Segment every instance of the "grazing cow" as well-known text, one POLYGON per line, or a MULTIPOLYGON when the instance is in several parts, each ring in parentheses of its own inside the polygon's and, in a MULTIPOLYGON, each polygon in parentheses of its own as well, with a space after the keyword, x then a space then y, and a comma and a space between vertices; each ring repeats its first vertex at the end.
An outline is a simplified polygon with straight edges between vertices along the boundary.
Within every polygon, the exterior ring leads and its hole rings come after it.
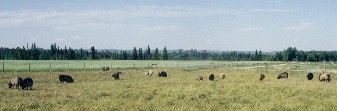
POLYGON ((115 80, 119 80, 119 75, 123 73, 121 72, 116 72, 112 74, 112 76, 115 80))
POLYGON ((167 77, 167 73, 164 71, 158 73, 158 77, 167 77))
POLYGON ((203 80, 203 77, 201 76, 200 76, 195 80, 201 81, 199 80, 203 80))
POLYGON ((27 91, 29 87, 30 91, 31 89, 32 91, 33 81, 32 79, 28 77, 28 78, 23 79, 20 85, 20 86, 24 91, 26 89, 27 91))
POLYGON ((311 72, 307 74, 307 78, 308 80, 312 80, 314 77, 313 72, 312 74, 311 72))
POLYGON ((109 71, 109 67, 102 67, 102 71, 104 72, 109 71))
POLYGON ((60 82, 64 83, 65 82, 70 83, 74 82, 73 78, 71 76, 67 75, 59 75, 59 78, 60 82))
POLYGON ((278 79, 284 78, 288 79, 288 73, 286 72, 284 72, 280 74, 277 78, 278 79))
POLYGON ((8 84, 9 88, 13 87, 14 86, 10 81, 8 84))
POLYGON ((225 79, 225 74, 221 73, 223 74, 220 74, 220 78, 223 79, 225 79))
POLYGON ((153 71, 151 70, 147 70, 149 71, 145 72, 145 76, 150 76, 150 78, 153 74, 153 71))
POLYGON ((331 77, 329 73, 323 73, 319 75, 319 81, 322 82, 330 82, 331 81, 331 77))
POLYGON ((209 77, 209 79, 210 81, 214 81, 214 74, 211 74, 209 77))
POLYGON ((265 75, 264 74, 260 74, 260 81, 263 81, 265 77, 265 75))
POLYGON ((9 83, 8 82, 9 88, 13 88, 11 87, 15 86, 15 89, 20 89, 19 86, 22 81, 22 78, 20 77, 14 77, 14 79, 13 77, 9 83))

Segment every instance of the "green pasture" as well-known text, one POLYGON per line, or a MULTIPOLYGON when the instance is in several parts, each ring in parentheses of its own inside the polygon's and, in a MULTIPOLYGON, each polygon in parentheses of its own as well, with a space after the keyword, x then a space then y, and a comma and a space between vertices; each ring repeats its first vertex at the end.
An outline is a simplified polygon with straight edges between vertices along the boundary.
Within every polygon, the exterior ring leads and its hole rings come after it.
MULTIPOLYGON (((172 61, 150 60, 95 60, 35 60, 0 60, 0 68, 1 72, 50 72, 89 71, 97 71, 101 70, 101 67, 109 67, 113 71, 117 70, 136 69, 136 70, 143 69, 164 68, 175 69, 194 70, 206 68, 209 69, 220 68, 224 70, 257 71, 255 72, 284 71, 310 71, 315 72, 324 70, 324 62, 294 62, 272 61, 172 61)), ((337 65, 327 62, 326 65, 326 71, 334 71, 337 69, 337 65)))

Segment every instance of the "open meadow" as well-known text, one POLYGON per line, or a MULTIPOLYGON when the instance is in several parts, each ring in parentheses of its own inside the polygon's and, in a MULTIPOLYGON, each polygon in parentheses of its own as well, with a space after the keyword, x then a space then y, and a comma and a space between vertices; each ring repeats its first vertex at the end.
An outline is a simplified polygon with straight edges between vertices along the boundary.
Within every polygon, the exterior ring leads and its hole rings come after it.
MULTIPOLYGON (((246 66, 241 68, 238 64, 241 62, 225 62, 237 65, 219 65, 220 63, 212 63, 219 66, 213 66, 209 63, 204 63, 205 67, 165 67, 151 68, 156 74, 151 77, 146 77, 144 73, 148 68, 119 68, 114 69, 109 72, 105 72, 99 71, 99 65, 97 65, 97 70, 61 71, 53 71, 45 70, 28 72, 26 71, 12 71, 1 73, 0 80, 0 101, 1 103, 0 110, 40 110, 44 111, 49 110, 125 110, 129 111, 140 110, 185 110, 191 111, 198 110, 281 110, 337 110, 337 88, 336 75, 332 73, 332 81, 328 83, 318 81, 318 72, 314 72, 314 80, 310 81, 306 78, 307 71, 304 69, 313 69, 318 70, 322 68, 319 63, 312 63, 309 65, 301 65, 298 63, 291 65, 281 65, 286 62, 278 62, 275 69, 273 65, 267 66, 267 73, 265 67, 257 68, 249 62, 245 62, 246 66), (34 81, 33 90, 27 91, 13 89, 9 89, 7 84, 11 78, 16 76, 31 77, 34 81), (72 76, 76 82, 73 83, 60 83, 57 76, 65 73, 72 76), (125 73, 120 76, 120 80, 114 80, 110 75, 115 71, 121 71, 125 73), (278 74, 287 70, 289 73, 289 79, 277 79, 278 74), (160 78, 155 75, 160 71, 165 71, 169 74, 167 78, 160 78), (215 74, 215 81, 209 81, 208 77, 211 73, 215 74), (260 73, 264 73, 266 77, 264 81, 259 81, 260 73), (224 73, 226 76, 224 80, 219 78, 219 73, 224 73), (195 80, 199 76, 203 76, 205 80, 201 81, 195 80)), ((334 65, 328 66, 328 71, 333 71, 334 65)), ((171 61, 173 65, 177 61, 171 61)), ((15 64, 21 61, 14 61, 15 64)), ((47 63, 54 62, 49 60, 47 63)), ((151 63, 153 62, 145 61, 151 63)))

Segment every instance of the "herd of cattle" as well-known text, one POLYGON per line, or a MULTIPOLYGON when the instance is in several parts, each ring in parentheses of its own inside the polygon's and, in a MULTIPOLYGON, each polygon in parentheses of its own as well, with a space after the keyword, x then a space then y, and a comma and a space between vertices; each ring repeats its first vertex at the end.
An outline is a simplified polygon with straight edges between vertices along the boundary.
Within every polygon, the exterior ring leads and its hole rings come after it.
MULTIPOLYGON (((32 89, 33 83, 33 81, 30 77, 23 79, 20 77, 13 77, 8 84, 9 88, 12 88, 14 85, 16 89, 20 89, 20 87, 24 90, 32 89)), ((318 77, 319 81, 324 82, 330 82, 331 80, 331 75, 328 73, 320 73, 318 77)), ((74 82, 73 78, 71 76, 67 75, 59 75, 59 81, 62 83, 67 82, 65 83, 70 83, 74 82)), ((123 74, 123 72, 115 72, 112 74, 112 78, 116 79, 114 80, 119 80, 121 74, 123 74)), ((279 79, 283 78, 288 79, 288 74, 287 72, 283 72, 277 76, 277 79, 279 79)), ((160 77, 167 77, 167 73, 164 71, 160 71, 157 76, 160 77)), ((155 73, 151 70, 147 70, 149 71, 145 72, 145 76, 150 76, 150 77, 155 73)), ((307 79, 311 81, 314 77, 313 73, 308 73, 307 75, 307 79)), ((210 81, 214 81, 215 80, 215 76, 214 74, 210 74, 208 78, 210 81)), ((260 79, 258 80, 262 81, 264 80, 266 76, 264 74, 260 74, 260 79)), ((195 79, 199 81, 204 80, 203 76, 199 76, 195 79)), ((220 79, 225 79, 225 74, 221 73, 219 76, 220 79)), ((102 67, 102 69, 104 72, 109 70, 109 67, 102 67)))

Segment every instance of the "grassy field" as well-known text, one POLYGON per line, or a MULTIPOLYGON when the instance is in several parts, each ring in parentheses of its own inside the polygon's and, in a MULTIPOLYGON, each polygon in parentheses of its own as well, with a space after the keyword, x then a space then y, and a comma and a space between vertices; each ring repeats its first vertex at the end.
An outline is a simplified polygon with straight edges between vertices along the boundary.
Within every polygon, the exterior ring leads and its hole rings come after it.
MULTIPOLYGON (((315 78, 311 81, 306 80, 306 71, 292 71, 289 76, 289 79, 276 79, 277 75, 285 70, 267 72, 265 81, 258 81, 260 72, 253 70, 237 70, 235 65, 224 69, 221 67, 211 68, 199 68, 191 70, 187 70, 183 68, 159 68, 151 69, 157 73, 163 70, 168 73, 168 78, 160 78, 156 76, 149 77, 145 77, 144 72, 148 69, 142 69, 136 70, 130 69, 120 70, 128 73, 121 75, 121 80, 113 80, 111 76, 111 72, 105 73, 98 71, 71 71, 67 73, 74 78, 75 82, 71 84, 63 84, 58 81, 58 75, 66 72, 9 72, 1 73, 0 80, 0 101, 1 103, 0 110, 40 110, 44 111, 49 110, 124 110, 130 111, 139 110, 159 110, 157 111, 168 110, 191 111, 198 110, 202 111, 207 110, 303 110, 337 110, 337 87, 335 74, 332 74, 332 82, 328 83, 319 82, 317 77, 318 73, 314 72, 315 78), (9 89, 7 85, 10 78, 15 76, 30 77, 34 80, 33 90, 27 91, 13 89, 9 89), (211 82, 207 79, 210 73, 215 73, 216 81, 211 82), (194 80, 199 76, 203 76, 207 80, 201 81, 194 80), (218 77, 220 73, 226 74, 226 78, 222 80, 218 77)), ((297 69, 292 64, 292 69, 297 69)))

